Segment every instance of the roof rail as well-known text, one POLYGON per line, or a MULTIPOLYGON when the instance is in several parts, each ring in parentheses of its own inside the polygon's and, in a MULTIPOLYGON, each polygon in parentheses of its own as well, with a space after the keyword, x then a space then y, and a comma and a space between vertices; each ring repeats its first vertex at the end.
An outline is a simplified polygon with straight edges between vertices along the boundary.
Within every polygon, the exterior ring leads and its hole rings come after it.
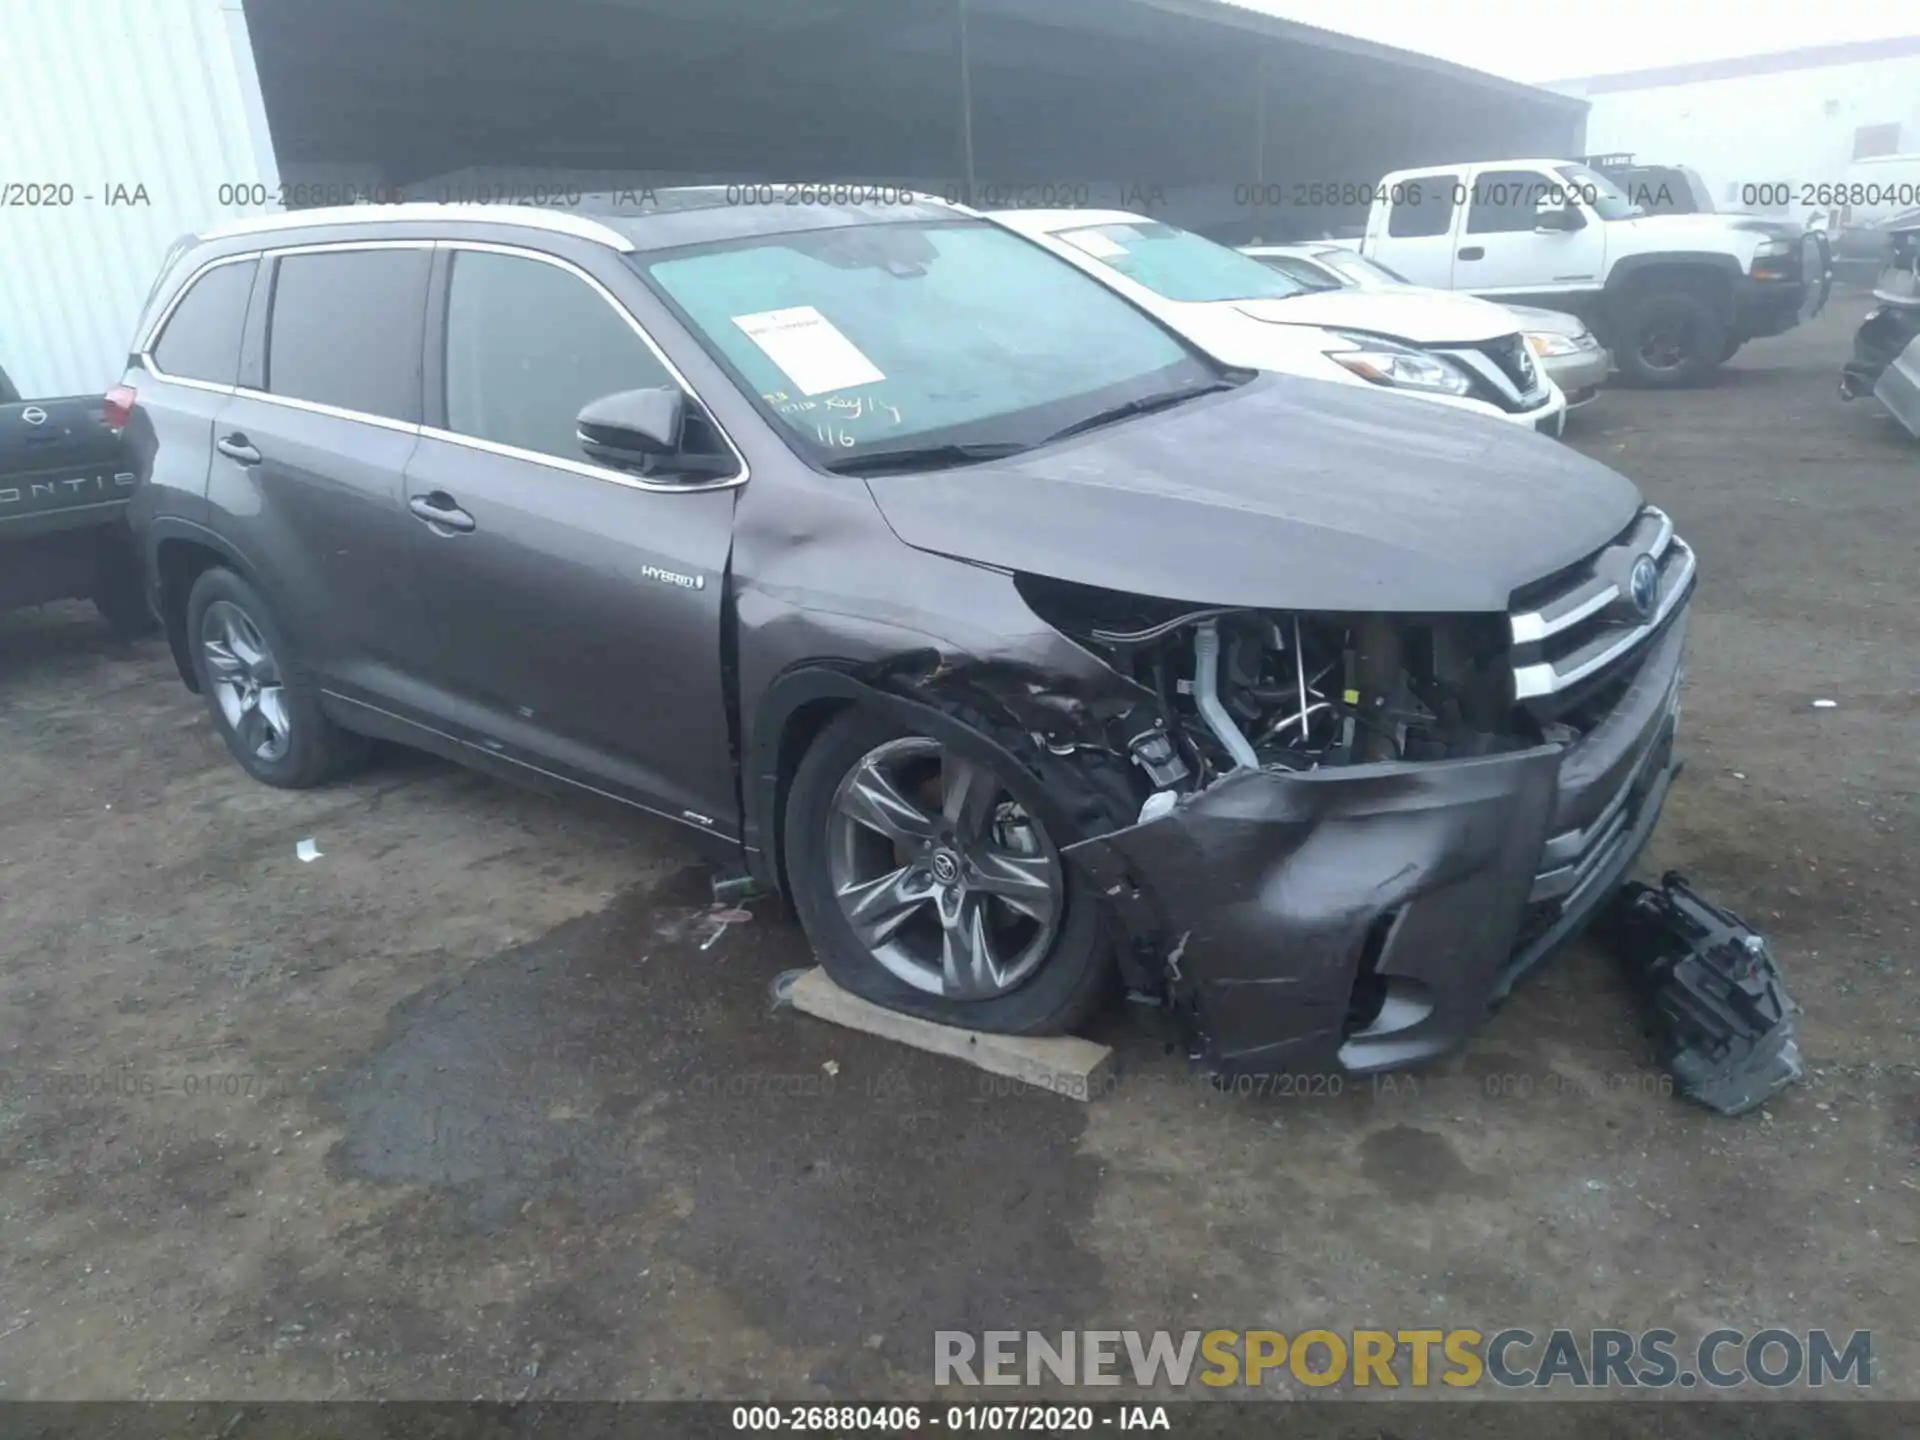
POLYGON ((566 211, 533 206, 475 203, 406 202, 311 208, 229 222, 203 232, 199 238, 207 240, 334 225, 455 220, 503 224, 567 234, 599 243, 622 252, 631 252, 637 247, 618 230, 597 220, 566 211))

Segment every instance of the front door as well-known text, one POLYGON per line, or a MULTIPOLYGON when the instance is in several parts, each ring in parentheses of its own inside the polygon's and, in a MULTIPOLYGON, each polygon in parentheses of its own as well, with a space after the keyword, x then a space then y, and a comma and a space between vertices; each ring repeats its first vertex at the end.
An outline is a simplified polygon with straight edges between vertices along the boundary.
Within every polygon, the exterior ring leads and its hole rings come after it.
POLYGON ((722 615, 736 488, 725 481, 680 486, 640 479, 587 461, 575 433, 575 415, 590 400, 624 390, 678 384, 638 326, 599 284, 567 262, 521 249, 449 246, 442 251, 442 300, 429 327, 430 364, 440 395, 405 478, 412 569, 441 641, 434 672, 448 717, 468 740, 506 760, 583 784, 718 834, 737 836, 737 805, 722 672, 722 615))
POLYGON ((1605 226, 1592 211, 1579 203, 1574 181, 1536 169, 1484 169, 1475 173, 1467 189, 1465 220, 1459 231, 1453 275, 1455 288, 1489 296, 1550 296, 1556 293, 1593 291, 1603 284, 1605 226), (1538 202, 1547 198, 1569 200, 1585 223, 1571 232, 1536 230, 1538 202))

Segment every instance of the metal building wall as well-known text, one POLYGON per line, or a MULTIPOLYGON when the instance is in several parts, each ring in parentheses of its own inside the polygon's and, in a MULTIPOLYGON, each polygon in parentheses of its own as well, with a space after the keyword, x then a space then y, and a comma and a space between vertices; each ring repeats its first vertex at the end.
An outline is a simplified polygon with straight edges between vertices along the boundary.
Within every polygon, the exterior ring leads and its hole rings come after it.
POLYGON ((48 396, 102 391, 119 377, 135 320, 166 248, 176 237, 239 213, 219 200, 223 183, 259 183, 272 195, 278 180, 240 0, 5 0, 0 28, 0 362, 25 394, 48 396), (61 200, 70 184, 72 203, 27 204, 33 185, 61 200), (146 203, 115 203, 144 187, 146 203))
POLYGON ((1588 138, 1592 150, 1632 152, 1645 162, 1686 164, 1702 174, 1719 206, 1752 208, 1750 186, 1789 186, 1797 201, 1803 186, 1833 185, 1848 179, 1857 128, 1897 124, 1896 152, 1920 152, 1920 56, 1906 55, 1861 62, 1633 89, 1605 90, 1592 94, 1588 138))

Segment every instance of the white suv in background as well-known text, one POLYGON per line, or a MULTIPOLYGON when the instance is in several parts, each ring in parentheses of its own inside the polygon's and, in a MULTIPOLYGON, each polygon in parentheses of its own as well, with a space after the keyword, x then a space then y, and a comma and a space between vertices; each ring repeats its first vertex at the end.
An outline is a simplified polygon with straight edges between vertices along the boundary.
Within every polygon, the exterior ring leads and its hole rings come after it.
POLYGON ((1371 385, 1559 436, 1565 426, 1566 398, 1535 361, 1510 311, 1470 297, 1429 292, 1371 293, 1360 290, 1314 290, 1239 252, 1190 232, 1127 212, 1071 209, 990 211, 986 218, 1032 239, 1111 287, 1229 364, 1357 385, 1371 385))

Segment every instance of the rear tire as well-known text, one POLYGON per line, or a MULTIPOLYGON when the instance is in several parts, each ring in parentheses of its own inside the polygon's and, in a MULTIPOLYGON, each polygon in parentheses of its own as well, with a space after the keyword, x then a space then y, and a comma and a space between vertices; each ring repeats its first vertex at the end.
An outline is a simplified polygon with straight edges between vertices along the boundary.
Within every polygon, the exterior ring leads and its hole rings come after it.
POLYGON ((319 685, 299 662, 269 606, 253 587, 230 570, 214 567, 199 575, 188 598, 186 635, 200 689, 229 752, 248 774, 265 784, 288 789, 307 789, 351 773, 365 762, 372 742, 336 725, 321 710, 319 685))
POLYGON ((1621 313, 1614 361, 1628 383, 1646 388, 1669 389, 1699 384, 1716 372, 1730 338, 1715 308, 1702 298, 1682 289, 1645 292, 1626 301, 1621 313))
POLYGON ((844 712, 818 736, 795 772, 785 809, 784 850, 789 887, 802 925, 828 975, 842 988, 882 1006, 942 1024, 1007 1034, 1055 1034, 1074 1030, 1112 991, 1115 973, 1113 951, 1097 892, 1059 850, 1079 836, 1049 834, 1037 817, 1048 808, 1032 776, 973 765, 950 750, 867 710, 844 712), (942 958, 963 931, 981 935, 980 946, 1009 978, 1004 985, 992 974, 973 996, 942 992, 942 958), (1046 912, 1042 923, 985 888, 968 890, 966 878, 1004 872, 1010 859, 1022 876, 1043 876, 1052 893, 1031 907, 1046 912), (878 774, 899 784, 891 797, 911 801, 912 809, 884 810, 911 838, 891 840, 852 815, 869 812, 856 791, 878 774), (984 786, 987 829, 976 844, 967 825, 947 825, 948 817, 969 807, 950 798, 970 785, 984 786), (855 888, 872 894, 890 876, 898 876, 900 900, 888 895, 857 932, 844 895, 855 888), (961 883, 942 887, 943 865, 943 854, 960 860, 961 883), (953 903, 961 923, 945 923, 939 894, 962 896, 953 903), (890 930, 880 917, 893 911, 903 916, 890 930), (1021 841, 1018 853, 999 842, 1011 837, 1021 841))

